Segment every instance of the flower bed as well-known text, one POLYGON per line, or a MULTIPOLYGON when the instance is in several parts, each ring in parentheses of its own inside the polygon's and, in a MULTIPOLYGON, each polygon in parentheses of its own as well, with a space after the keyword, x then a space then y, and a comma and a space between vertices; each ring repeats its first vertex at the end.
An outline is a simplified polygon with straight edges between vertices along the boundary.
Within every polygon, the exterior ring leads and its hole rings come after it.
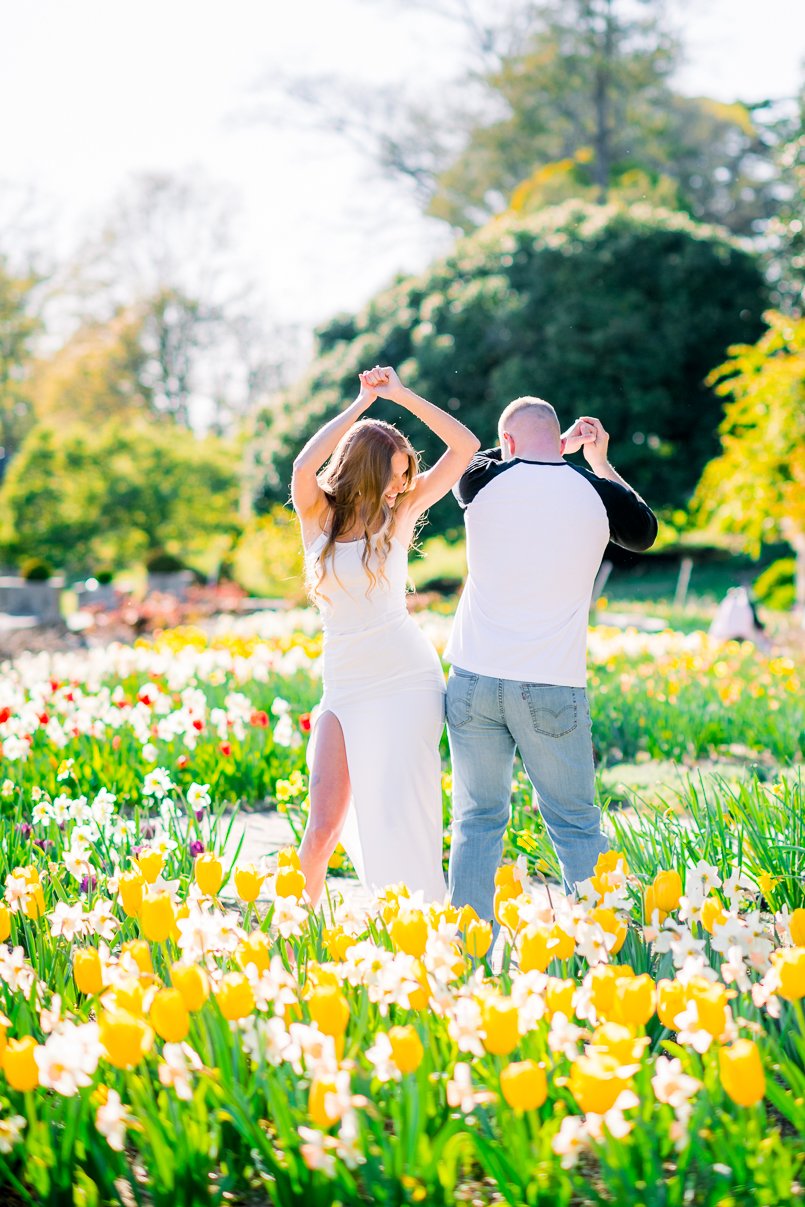
MULTIPOLYGON (((511 850, 530 836, 528 859, 501 868, 495 904, 502 937, 491 965, 491 927, 471 914, 390 888, 366 914, 343 903, 325 917, 309 913, 294 852, 281 852, 278 867, 229 865, 223 859, 232 799, 272 799, 302 818, 305 730, 318 693, 319 638, 304 614, 259 637, 174 631, 153 642, 77 655, 31 658, 3 671, 0 699, 4 827, 0 859, 0 1182, 7 1202, 74 1204, 362 1203, 791 1203, 801 1201, 805 1142, 805 800, 796 770, 768 781, 688 787, 683 809, 610 819, 621 855, 605 856, 573 906, 527 871, 550 866, 551 854, 520 785, 511 850)), ((777 759, 794 760, 799 752, 797 667, 742 647, 597 631, 591 640, 601 729, 609 705, 640 750, 647 737, 670 754, 651 708, 677 704, 673 741, 689 741, 701 720, 684 721, 690 699, 712 712, 712 732, 751 745, 779 724, 777 759), (730 720, 722 697, 736 682, 752 706, 730 720)))

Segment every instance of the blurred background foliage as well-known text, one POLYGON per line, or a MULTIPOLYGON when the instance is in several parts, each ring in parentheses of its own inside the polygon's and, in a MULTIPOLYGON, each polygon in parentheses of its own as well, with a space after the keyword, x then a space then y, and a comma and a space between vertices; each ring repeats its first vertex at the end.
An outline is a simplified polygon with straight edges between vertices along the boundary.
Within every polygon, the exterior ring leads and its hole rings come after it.
MULTIPOLYGON (((455 245, 424 272, 389 283, 356 314, 339 314, 319 328, 307 365, 301 364, 299 333, 263 317, 252 278, 232 250, 233 199, 201 175, 142 174, 115 200, 69 264, 45 253, 24 263, 11 229, 0 231, 0 558, 10 570, 35 557, 77 577, 105 568, 120 571, 163 551, 209 574, 220 569, 254 594, 300 597, 299 535, 287 507, 291 460, 304 439, 355 395, 358 370, 376 362, 394 363, 410 386, 455 412, 489 445, 502 407, 521 392, 547 396, 568 423, 581 412, 599 414, 612 434, 616 466, 662 512, 665 547, 721 547, 759 562, 783 560, 767 582, 770 599, 795 598, 789 563, 805 566, 803 496, 803 289, 805 285, 805 94, 750 103, 683 95, 673 83, 687 48, 660 0, 441 1, 424 5, 442 21, 461 26, 468 51, 451 86, 435 95, 424 78, 369 91, 339 78, 294 77, 272 82, 305 118, 364 149, 369 164, 415 196, 421 211, 451 228, 455 245)), ((456 582, 462 572, 461 514, 449 498, 433 509, 427 534, 430 570, 414 567, 419 582, 456 582)), ((439 453, 433 437, 386 404, 376 413, 399 422, 431 463, 439 453)))

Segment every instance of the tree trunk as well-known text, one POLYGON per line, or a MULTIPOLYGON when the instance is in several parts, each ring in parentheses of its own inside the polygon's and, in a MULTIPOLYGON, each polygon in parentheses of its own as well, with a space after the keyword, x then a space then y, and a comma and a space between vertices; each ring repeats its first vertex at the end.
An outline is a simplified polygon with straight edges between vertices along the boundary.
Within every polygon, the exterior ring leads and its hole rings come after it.
MULTIPOLYGON (((611 162, 610 130, 609 125, 611 76, 614 45, 614 22, 612 10, 612 0, 604 0, 603 11, 603 27, 597 49, 594 91, 595 131, 595 178, 598 189, 597 200, 599 204, 606 204, 610 182, 611 162)), ((598 39, 597 30, 594 35, 598 39)))

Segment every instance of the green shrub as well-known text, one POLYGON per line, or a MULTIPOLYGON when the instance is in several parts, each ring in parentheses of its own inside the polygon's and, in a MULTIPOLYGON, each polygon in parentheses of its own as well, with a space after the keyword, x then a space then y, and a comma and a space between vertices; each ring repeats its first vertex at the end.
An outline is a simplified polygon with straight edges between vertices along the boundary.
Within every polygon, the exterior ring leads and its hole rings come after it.
POLYGON ((753 587, 759 600, 772 610, 787 611, 794 607, 795 599, 795 577, 796 563, 794 558, 783 558, 774 562, 758 576, 753 587))
POLYGON ((53 569, 46 561, 32 557, 25 560, 20 567, 20 574, 23 579, 30 582, 42 582, 47 581, 53 576, 53 569))
MULTIPOLYGON (((700 225, 680 214, 638 206, 599 206, 573 202, 522 218, 501 218, 465 240, 420 276, 403 279, 381 292, 355 317, 340 316, 318 330, 316 355, 306 376, 265 413, 265 501, 286 499, 293 458, 310 435, 357 394, 359 370, 376 363, 396 365, 405 384, 456 414, 488 447, 496 442, 499 411, 517 395, 536 394, 553 402, 564 425, 582 413, 599 415, 612 436, 613 457, 620 471, 656 508, 684 506, 707 461, 717 453, 721 400, 704 380, 732 344, 752 343, 761 332, 766 293, 757 259, 717 229, 700 225)), ((431 432, 400 407, 378 400, 368 414, 397 423, 432 465, 444 447, 431 432)), ((456 503, 449 497, 430 510, 430 533, 444 533, 458 522, 456 503)))
POLYGON ((158 551, 149 557, 146 562, 146 568, 149 573, 158 574, 167 574, 180 572, 187 568, 185 564, 177 557, 164 551, 158 551))

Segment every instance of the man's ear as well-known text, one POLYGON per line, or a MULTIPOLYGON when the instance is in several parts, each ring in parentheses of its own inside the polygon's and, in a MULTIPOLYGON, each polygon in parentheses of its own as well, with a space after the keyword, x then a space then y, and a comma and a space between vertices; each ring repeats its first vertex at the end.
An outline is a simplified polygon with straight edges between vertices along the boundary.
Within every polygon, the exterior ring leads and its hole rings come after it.
POLYGON ((510 433, 503 431, 502 436, 501 443, 507 448, 511 456, 514 456, 515 450, 515 441, 513 437, 510 433))

